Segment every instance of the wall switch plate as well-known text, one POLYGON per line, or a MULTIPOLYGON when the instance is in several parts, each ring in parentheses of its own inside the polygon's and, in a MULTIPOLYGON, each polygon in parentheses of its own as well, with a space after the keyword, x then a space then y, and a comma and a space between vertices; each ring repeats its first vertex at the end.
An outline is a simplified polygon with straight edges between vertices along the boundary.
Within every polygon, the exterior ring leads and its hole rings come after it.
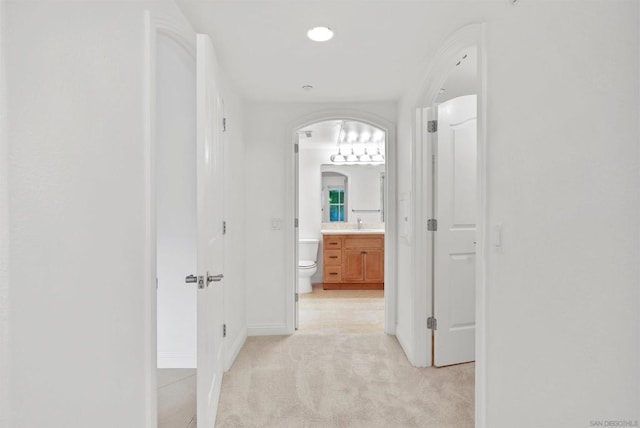
POLYGON ((278 218, 272 218, 271 221, 271 230, 281 230, 282 226, 282 219, 278 218))

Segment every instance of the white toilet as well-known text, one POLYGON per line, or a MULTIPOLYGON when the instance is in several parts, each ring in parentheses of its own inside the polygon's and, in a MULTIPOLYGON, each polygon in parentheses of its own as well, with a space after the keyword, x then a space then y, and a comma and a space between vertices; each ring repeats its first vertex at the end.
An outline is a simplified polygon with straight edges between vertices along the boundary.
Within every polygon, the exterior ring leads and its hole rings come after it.
POLYGON ((298 243, 298 292, 301 294, 312 292, 311 278, 317 270, 317 257, 319 241, 318 239, 308 238, 309 239, 301 238, 298 243))

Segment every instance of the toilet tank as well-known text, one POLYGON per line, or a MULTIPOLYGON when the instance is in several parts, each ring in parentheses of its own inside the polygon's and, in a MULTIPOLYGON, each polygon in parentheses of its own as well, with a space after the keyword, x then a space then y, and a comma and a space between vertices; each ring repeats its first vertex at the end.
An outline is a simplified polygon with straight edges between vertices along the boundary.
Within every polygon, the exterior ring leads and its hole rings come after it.
POLYGON ((301 238, 298 242, 298 260, 317 261, 317 258, 319 241, 318 239, 310 238, 301 238))

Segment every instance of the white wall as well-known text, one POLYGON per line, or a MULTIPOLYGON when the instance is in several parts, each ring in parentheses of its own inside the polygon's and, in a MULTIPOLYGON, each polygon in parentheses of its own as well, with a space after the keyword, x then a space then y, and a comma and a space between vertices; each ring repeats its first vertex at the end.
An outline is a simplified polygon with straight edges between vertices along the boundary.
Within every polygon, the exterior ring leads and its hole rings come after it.
POLYGON ((12 330, 9 349, 10 370, 11 427, 138 427, 154 426, 155 402, 146 392, 154 380, 149 377, 148 320, 148 301, 151 290, 146 289, 145 159, 143 66, 144 10, 147 6, 171 21, 181 21, 181 15, 171 3, 117 2, 7 2, 3 37, 7 76, 7 107, 11 117, 7 130, 10 143, 8 150, 11 279, 9 319, 12 330))
POLYGON ((196 274, 196 241, 197 237, 196 164, 195 57, 175 41, 167 36, 160 34, 157 39, 156 115, 156 187, 156 207, 158 291, 157 295, 158 367, 196 367, 196 285, 185 285, 185 275, 196 274))
POLYGON ((335 153, 335 149, 307 149, 301 144, 299 155, 299 217, 300 221, 299 232, 301 238, 321 238, 320 234, 322 219, 322 165, 325 165, 327 171, 338 172, 349 177, 347 196, 348 208, 347 222, 355 225, 358 217, 362 218, 365 223, 381 223, 379 213, 351 213, 351 209, 376 209, 381 208, 380 189, 380 174, 385 171, 385 165, 332 165, 329 159, 330 155, 335 153))
POLYGON ((6 131, 7 122, 6 113, 6 97, 4 49, 5 43, 5 4, 0 2, 0 427, 9 426, 9 370, 8 353, 9 341, 9 302, 8 297, 9 291, 9 229, 8 206, 8 145, 6 131))
POLYGON ((246 272, 247 294, 247 315, 249 334, 286 334, 286 314, 287 282, 284 255, 286 251, 285 229, 271 230, 271 219, 285 219, 287 202, 292 196, 285 193, 287 172, 291 166, 285 163, 285 150, 293 150, 292 135, 288 135, 288 128, 301 118, 317 112, 339 109, 361 110, 378 116, 393 123, 397 115, 395 103, 335 104, 312 104, 251 102, 246 105, 245 148, 246 152, 246 210, 248 214, 246 221, 246 259, 250 267, 246 272))
POLYGON ((337 172, 348 176, 347 190, 346 199, 348 204, 347 222, 356 226, 359 217, 366 224, 377 223, 381 223, 381 212, 354 212, 351 210, 375 210, 382 209, 381 191, 381 174, 385 172, 385 165, 330 165, 325 168, 326 171, 337 172))
MULTIPOLYGON (((638 140, 639 15, 637 2, 520 2, 513 7, 506 4, 484 10, 477 18, 487 20, 488 84, 488 223, 504 225, 504 251, 489 253, 487 279, 487 427, 586 426, 593 420, 640 420, 640 353, 639 336, 640 230, 637 220, 640 216, 638 140)), ((400 245, 398 332, 409 339, 425 330, 414 331, 404 313, 411 298, 405 273, 411 270, 412 245, 400 245)), ((402 98, 399 108, 399 162, 410 161, 413 111, 417 103, 416 90, 402 98)), ((399 191, 416 191, 407 168, 399 168, 399 191)))
POLYGON ((299 186, 298 190, 299 222, 299 238, 321 238, 320 231, 322 219, 321 207, 321 165, 330 163, 329 156, 335 151, 332 149, 309 149, 304 147, 304 142, 301 142, 299 152, 299 186))

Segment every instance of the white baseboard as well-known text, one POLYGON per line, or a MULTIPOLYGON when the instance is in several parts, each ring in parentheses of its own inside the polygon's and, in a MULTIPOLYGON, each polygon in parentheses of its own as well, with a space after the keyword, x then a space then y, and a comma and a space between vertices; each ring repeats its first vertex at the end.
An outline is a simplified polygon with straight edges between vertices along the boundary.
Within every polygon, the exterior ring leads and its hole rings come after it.
POLYGON ((250 336, 278 335, 289 335, 286 324, 261 324, 257 325, 248 326, 247 331, 247 335, 250 336))
POLYGON ((232 343, 227 348, 225 354, 225 372, 229 370, 232 366, 247 338, 247 329, 243 328, 232 343))
POLYGON ((158 364, 158 368, 196 368, 197 357, 195 353, 162 352, 158 352, 158 358, 157 356, 158 364))

